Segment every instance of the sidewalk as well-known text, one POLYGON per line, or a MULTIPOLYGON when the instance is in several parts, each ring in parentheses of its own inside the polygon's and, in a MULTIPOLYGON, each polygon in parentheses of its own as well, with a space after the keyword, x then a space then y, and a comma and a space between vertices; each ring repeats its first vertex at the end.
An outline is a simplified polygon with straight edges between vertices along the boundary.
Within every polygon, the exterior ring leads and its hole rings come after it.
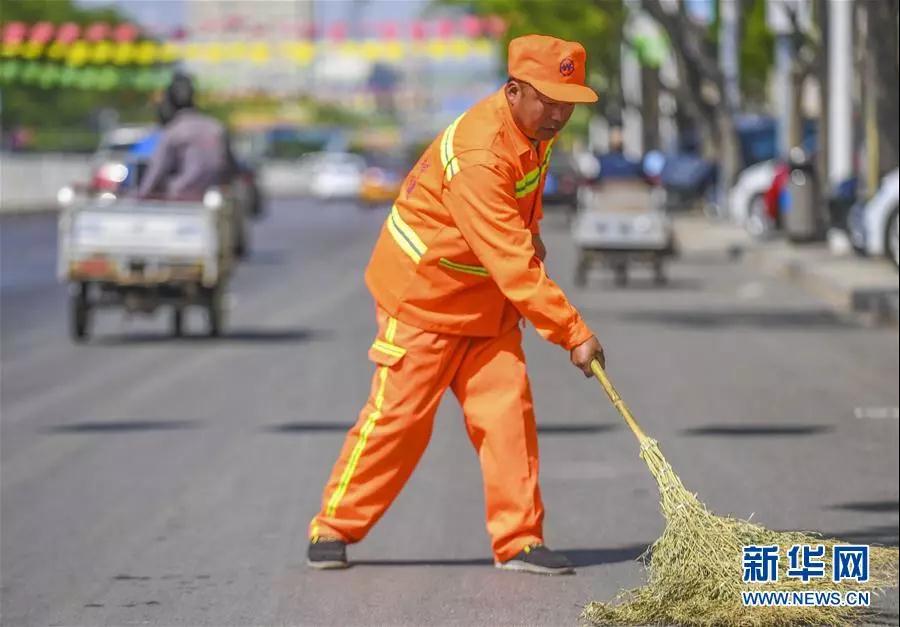
POLYGON ((786 279, 824 299, 837 309, 854 315, 866 324, 898 327, 898 274, 887 260, 861 257, 851 252, 846 255, 834 255, 825 243, 793 244, 781 237, 767 241, 755 241, 741 227, 725 222, 714 221, 699 214, 676 216, 675 227, 681 251, 686 254, 719 251, 726 251, 768 274, 786 279))

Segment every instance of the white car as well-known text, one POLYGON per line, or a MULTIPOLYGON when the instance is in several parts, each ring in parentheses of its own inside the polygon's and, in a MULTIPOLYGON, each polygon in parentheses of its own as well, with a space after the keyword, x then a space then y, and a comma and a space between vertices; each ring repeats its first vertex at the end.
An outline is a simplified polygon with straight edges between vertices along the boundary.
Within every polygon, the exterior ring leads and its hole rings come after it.
POLYGON ((746 228, 749 233, 755 237, 762 237, 769 234, 775 227, 767 214, 764 199, 764 195, 771 185, 776 173, 776 161, 768 160, 750 166, 743 170, 739 175, 729 194, 728 201, 729 212, 734 222, 746 228))
POLYGON ((895 267, 900 267, 898 233, 898 206, 900 202, 900 169, 895 169, 882 179, 881 185, 874 196, 867 202, 859 203, 852 208, 848 217, 848 223, 851 242, 858 251, 870 256, 885 256, 892 261, 895 267))
POLYGON ((341 152, 321 152, 307 155, 303 157, 298 165, 298 174, 303 178, 303 186, 308 193, 314 197, 321 199, 343 199, 358 198, 366 165, 365 160, 359 155, 341 152))

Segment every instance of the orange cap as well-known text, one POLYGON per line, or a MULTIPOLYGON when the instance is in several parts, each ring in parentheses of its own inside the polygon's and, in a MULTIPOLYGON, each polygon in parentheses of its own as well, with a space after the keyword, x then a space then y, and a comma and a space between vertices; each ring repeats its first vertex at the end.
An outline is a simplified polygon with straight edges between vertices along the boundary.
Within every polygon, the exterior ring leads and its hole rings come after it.
POLYGON ((527 82, 547 97, 561 102, 574 103, 592 103, 598 101, 598 95, 590 88, 585 85, 586 51, 581 44, 543 35, 527 35, 510 40, 508 51, 508 72, 510 77, 527 82))

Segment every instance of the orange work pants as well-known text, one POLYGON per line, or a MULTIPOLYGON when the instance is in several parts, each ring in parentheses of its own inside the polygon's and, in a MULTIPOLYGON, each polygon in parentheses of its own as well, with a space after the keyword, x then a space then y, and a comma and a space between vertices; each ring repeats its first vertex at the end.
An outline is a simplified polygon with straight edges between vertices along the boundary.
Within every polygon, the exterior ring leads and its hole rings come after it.
POLYGON ((497 337, 484 338, 459 336, 429 332, 401 323, 378 307, 377 314, 379 333, 368 354, 377 366, 368 400, 347 437, 325 488, 320 511, 310 523, 310 537, 335 537, 350 543, 360 541, 387 510, 412 473, 430 439, 435 412, 446 387, 451 388, 461 404, 468 435, 478 455, 482 470, 488 529, 495 558, 504 562, 531 543, 542 542, 543 507, 538 482, 538 442, 531 394, 518 325, 497 337))

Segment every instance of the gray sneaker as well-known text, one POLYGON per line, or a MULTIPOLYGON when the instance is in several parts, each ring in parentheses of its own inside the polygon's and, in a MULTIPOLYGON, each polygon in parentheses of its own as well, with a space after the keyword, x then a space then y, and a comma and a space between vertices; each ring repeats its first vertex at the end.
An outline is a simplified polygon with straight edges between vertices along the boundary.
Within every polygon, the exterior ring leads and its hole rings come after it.
POLYGON ((500 569, 550 575, 575 574, 574 566, 565 555, 551 550, 542 544, 536 543, 526 547, 511 559, 504 562, 495 562, 495 566, 500 569))
POLYGON ((340 540, 328 538, 315 538, 310 541, 307 556, 307 565, 314 569, 322 570, 347 568, 348 564, 346 556, 346 543, 340 540))

